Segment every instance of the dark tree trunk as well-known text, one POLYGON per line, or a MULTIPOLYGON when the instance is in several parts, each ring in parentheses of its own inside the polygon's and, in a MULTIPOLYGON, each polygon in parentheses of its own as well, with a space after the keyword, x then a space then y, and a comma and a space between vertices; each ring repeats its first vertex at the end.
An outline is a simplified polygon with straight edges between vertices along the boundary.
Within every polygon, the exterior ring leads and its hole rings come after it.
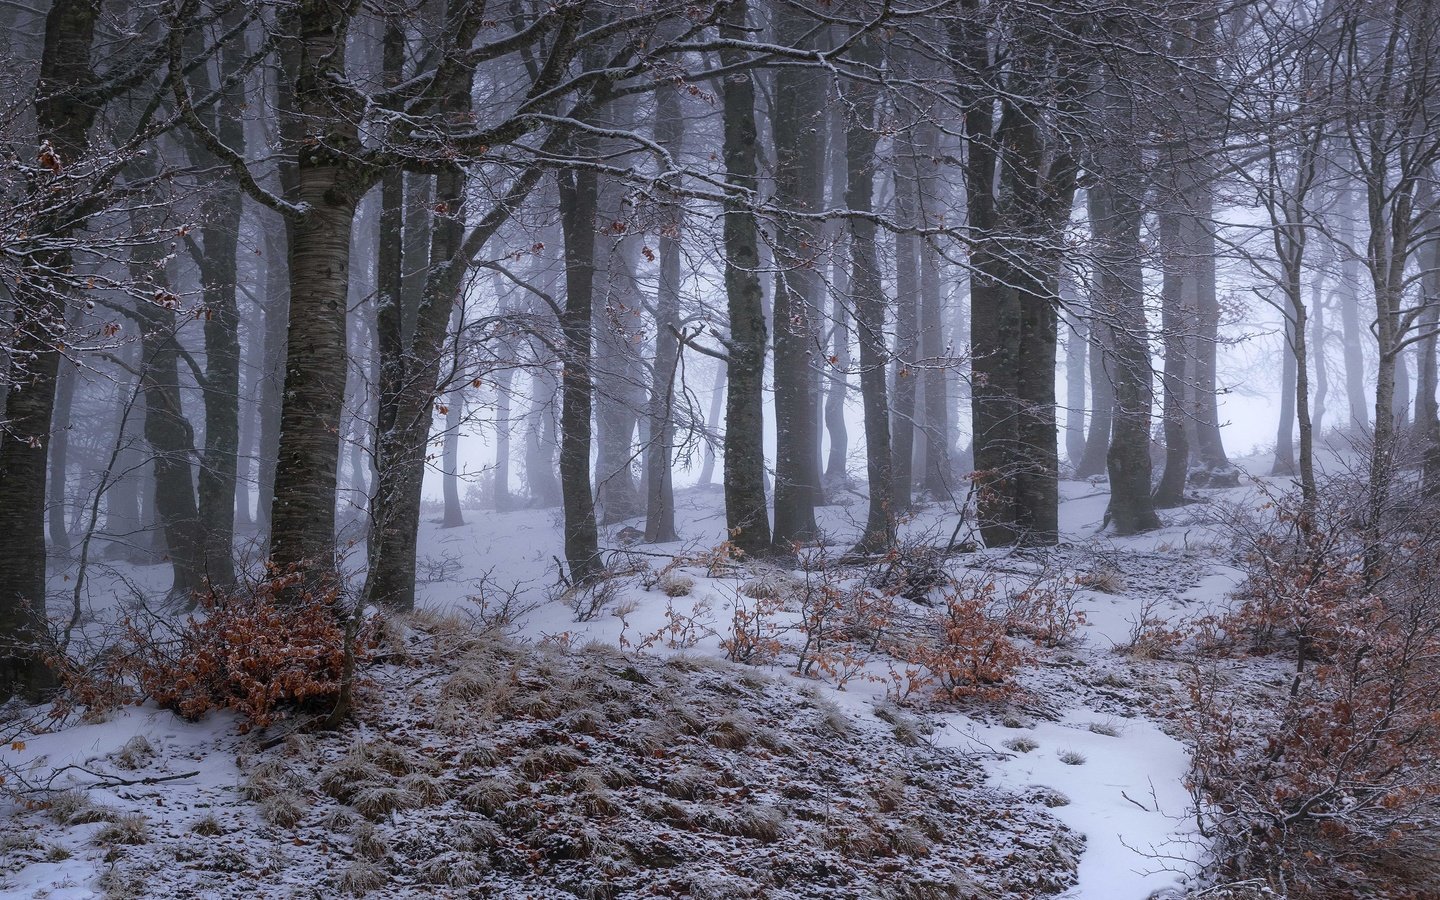
POLYGON ((1425 308, 1418 321, 1419 334, 1424 336, 1417 345, 1418 361, 1418 385, 1415 419, 1423 450, 1422 486, 1428 497, 1440 497, 1440 416, 1437 412, 1437 391, 1440 387, 1437 377, 1437 330, 1440 326, 1440 240, 1431 240, 1419 255, 1422 265, 1422 295, 1425 308))
MULTIPOLYGON (((753 74, 741 71, 726 77, 722 88, 724 133, 723 143, 726 189, 724 224, 725 283, 729 312, 729 330, 723 476, 728 534, 737 548, 749 555, 766 555, 772 540, 765 495, 764 424, 764 368, 767 333, 762 289, 759 276, 758 228, 752 206, 756 199, 758 156, 753 74)), ((720 29, 723 40, 740 41, 747 40, 747 0, 736 0, 726 8, 720 29)), ((742 66, 749 58, 745 50, 728 47, 720 51, 722 67, 742 66)))
POLYGON ((1100 119, 1108 134, 1108 144, 1096 153, 1101 159, 1098 176, 1088 195, 1091 228, 1096 247, 1097 314, 1110 322, 1114 351, 1113 382, 1115 390, 1115 405, 1107 463, 1111 495, 1107 517, 1119 535, 1129 535, 1161 526, 1152 501, 1150 434, 1152 407, 1152 374, 1144 302, 1140 234, 1144 213, 1137 184, 1142 171, 1139 144, 1126 136, 1136 136, 1135 107, 1124 86, 1112 75, 1102 82, 1100 119))
POLYGON ((1164 353, 1163 388, 1163 430, 1166 454, 1163 474, 1154 492, 1153 503, 1157 509, 1178 507, 1186 501, 1184 493, 1189 467, 1189 445, 1186 427, 1188 333, 1190 318, 1184 304, 1184 268, 1178 245, 1179 223, 1173 213, 1161 212, 1159 218, 1160 248, 1162 255, 1162 330, 1164 353))
POLYGON ((299 61, 293 76, 296 116, 318 132, 297 148, 293 196, 305 212, 292 223, 289 260, 290 302, 284 388, 274 496, 271 509, 270 559, 281 570, 296 566, 317 579, 335 570, 335 521, 342 412, 347 374, 346 345, 351 233, 358 202, 375 177, 357 159, 359 117, 354 110, 338 109, 334 86, 344 81, 346 39, 351 7, 326 4, 300 5, 294 25, 300 37, 299 61))
MULTIPOLYGON (((849 264, 845 241, 846 227, 842 222, 834 221, 826 224, 833 260, 831 270, 833 298, 829 325, 832 330, 831 357, 825 370, 828 376, 828 388, 823 413, 830 446, 823 476, 827 486, 847 483, 849 446, 845 410, 849 389, 849 373, 853 364, 849 326, 850 312, 847 308, 850 293, 849 264)), ((842 110, 833 107, 829 114, 829 137, 827 150, 829 166, 829 206, 842 209, 848 187, 848 177, 845 118, 842 110)))
MULTIPOLYGON (((776 443, 773 544, 778 552, 789 553, 793 544, 813 540, 817 532, 814 510, 822 498, 818 454, 820 415, 813 342, 822 294, 814 255, 822 237, 819 224, 812 221, 782 221, 777 222, 773 322, 776 443)), ((775 108, 771 120, 775 157, 775 202, 783 208, 812 214, 824 206, 825 112, 826 73, 815 66, 781 68, 775 75, 775 108)), ((814 24, 805 12, 782 4, 774 6, 776 39, 786 45, 813 50, 814 41, 804 39, 814 24)))
MULTIPOLYGON (((138 305, 136 312, 142 324, 141 355, 141 386, 145 403, 144 432, 154 460, 153 504, 173 570, 171 596, 188 598, 203 585, 204 552, 191 461, 196 446, 193 429, 182 408, 176 314, 173 305, 162 303, 138 305)), ((171 297, 160 250, 149 246, 133 250, 130 263, 133 277, 154 282, 157 296, 171 297)))
MULTIPOLYGON (((896 513, 907 511, 911 505, 918 379, 916 362, 919 340, 918 302, 920 291, 919 252, 921 242, 913 234, 897 233, 894 239, 895 263, 895 341, 892 384, 893 388, 891 416, 893 508, 896 513)), ((893 176, 896 221, 903 230, 916 226, 918 201, 915 151, 913 133, 897 136, 895 150, 896 158, 893 176)))
MULTIPOLYGON (((627 234, 616 235, 612 227, 596 245, 595 347, 591 367, 596 434, 596 509, 600 525, 613 525, 644 513, 644 500, 635 479, 636 432, 644 402, 644 387, 636 340, 642 329, 640 292, 633 273, 632 256, 636 252, 635 241, 627 234)), ((606 176, 600 181, 597 216, 607 226, 624 222, 623 200, 624 184, 606 176)), ((601 152, 615 148, 600 146, 601 152)), ((631 111, 629 103, 620 108, 631 111)))
MULTIPOLYGON (((927 241, 923 241, 919 251, 920 279, 920 353, 926 362, 920 376, 922 392, 922 419, 921 468, 922 488, 933 497, 949 495, 951 476, 948 448, 949 414, 947 380, 949 376, 949 361, 946 356, 941 290, 940 253, 927 241)), ((917 162, 920 207, 918 211, 924 224, 930 224, 925 204, 939 202, 940 183, 937 174, 939 152, 937 128, 927 123, 919 127, 918 136, 921 155, 917 162)))
MULTIPOLYGON (((16 303, 15 335, 12 341, 12 360, 26 360, 23 374, 12 370, 5 403, 7 427, 0 430, 0 532, 8 543, 0 558, 0 700, 18 692, 35 699, 53 686, 53 676, 34 643, 46 628, 46 569, 45 518, 47 453, 60 357, 54 335, 62 333, 66 314, 54 292, 43 289, 47 271, 64 271, 73 263, 67 251, 58 249, 35 261, 34 285, 21 284, 10 287, 16 303)), ((35 99, 37 136, 41 145, 48 144, 62 166, 73 165, 88 152, 88 133, 97 115, 90 56, 101 5, 90 0, 55 0, 47 13, 39 76, 42 87, 35 99)), ((63 209, 50 232, 60 239, 79 224, 63 209)))
POLYGON ((593 320, 593 292, 598 191, 596 175, 592 170, 581 169, 560 173, 560 210, 564 235, 566 271, 565 302, 561 324, 564 337, 560 460, 559 469, 564 512, 564 546, 571 584, 581 584, 594 578, 601 569, 594 503, 590 479, 592 395, 590 374, 593 320))
MULTIPOLYGON (((680 352, 679 339, 675 336, 680 326, 681 249, 680 232, 683 221, 683 206, 676 202, 666 208, 666 216, 659 235, 660 274, 656 292, 656 336, 649 405, 649 437, 644 458, 646 469, 646 513, 645 540, 653 544, 678 540, 675 522, 673 479, 674 421, 674 392, 680 352)), ((678 89, 671 84, 656 87, 655 140, 677 157, 683 146, 683 131, 678 89)))
MULTIPOLYGON (((851 289, 859 351, 860 378, 865 430, 869 502, 865 529, 855 549, 858 554, 881 552, 893 545, 896 537, 890 423, 886 381, 885 300, 880 276, 875 223, 864 215, 850 219, 851 289)), ((867 82, 856 82, 846 90, 850 117, 846 133, 847 177, 846 208, 868 214, 873 208, 876 135, 876 88, 867 82)), ((879 55, 868 37, 854 50, 857 62, 875 64, 879 55)))
POLYGON ((270 221, 265 229, 265 282, 263 316, 263 370, 260 374, 257 408, 259 423, 256 486, 256 522, 258 539, 268 542, 280 437, 280 423, 289 309, 288 262, 284 248, 288 242, 289 223, 270 221))
MULTIPOLYGON (((203 553, 203 573, 211 583, 225 588, 236 580, 233 561, 239 442, 240 359, 237 256, 242 210, 241 190, 232 178, 221 177, 210 185, 199 231, 203 252, 198 265, 204 306, 205 374, 202 395, 204 400, 205 444, 201 457, 197 493, 203 553)), ((246 58, 244 47, 232 42, 219 50, 218 81, 210 77, 210 67, 199 67, 191 79, 197 96, 220 90, 216 103, 200 114, 207 117, 211 132, 227 147, 243 156, 245 149, 244 109, 245 85, 237 76, 246 58)), ((245 12, 238 6, 222 15, 221 26, 228 29, 240 24, 245 12)), ((203 151, 196 154, 202 165, 218 166, 220 162, 203 151)))

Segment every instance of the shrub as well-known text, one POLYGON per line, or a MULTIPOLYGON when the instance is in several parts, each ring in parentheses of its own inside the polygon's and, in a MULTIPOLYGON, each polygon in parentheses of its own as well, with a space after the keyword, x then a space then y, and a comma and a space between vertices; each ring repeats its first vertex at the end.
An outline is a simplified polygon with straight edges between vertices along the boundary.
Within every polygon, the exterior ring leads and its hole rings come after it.
POLYGON ((1440 610, 1440 576, 1433 509, 1419 518, 1367 523, 1365 498, 1331 484, 1312 505, 1287 496, 1274 501, 1274 523, 1242 530, 1248 579, 1237 594, 1239 605, 1221 624, 1256 648, 1281 655, 1291 672, 1280 694, 1258 703, 1237 703, 1236 690, 1213 670, 1197 670, 1191 684, 1192 706, 1188 724, 1195 747, 1191 784, 1228 879, 1259 877, 1294 898, 1367 896, 1379 889, 1386 896, 1435 896, 1436 872, 1425 868, 1440 829, 1440 610))
MULTIPOLYGON (((346 675, 347 637, 339 589, 335 585, 307 588, 296 572, 268 578, 246 591, 228 595, 212 592, 199 598, 200 616, 190 618, 173 638, 161 638, 130 619, 124 624, 138 688, 161 706, 193 721, 216 709, 230 709, 240 714, 242 729, 268 726, 294 709, 328 711, 339 701, 346 675)), ((350 640, 355 658, 365 658, 374 629, 372 620, 350 640)))
POLYGON ((1008 638, 1005 623, 989 614, 995 603, 996 586, 991 580, 962 580, 954 583, 946 593, 944 609, 934 617, 935 636, 912 649, 907 661, 920 665, 938 683, 941 693, 948 698, 980 697, 986 699, 996 699, 1008 693, 1012 687, 1006 681, 1030 660, 1027 654, 1008 638))

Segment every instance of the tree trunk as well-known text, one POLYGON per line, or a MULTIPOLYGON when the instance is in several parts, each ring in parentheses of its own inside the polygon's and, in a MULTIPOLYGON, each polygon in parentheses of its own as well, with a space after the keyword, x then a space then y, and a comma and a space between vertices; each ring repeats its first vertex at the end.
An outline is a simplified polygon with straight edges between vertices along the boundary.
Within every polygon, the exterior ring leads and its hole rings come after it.
MULTIPOLYGON (((726 76, 723 85, 723 151, 726 193, 723 235, 726 292, 729 311, 729 329, 723 477, 729 538, 746 555, 765 555, 770 548, 771 534, 765 495, 764 424, 764 367, 767 338, 763 293, 759 276, 758 228, 752 206, 756 199, 758 156, 753 75, 743 70, 726 76)), ((741 41, 748 39, 748 0, 736 0, 726 7, 720 29, 722 40, 741 41)), ((721 66, 741 67, 749 58, 745 50, 730 47, 720 50, 721 66)))
MULTIPOLYGON (((920 242, 913 234, 897 233, 894 238, 895 264, 895 345, 893 357, 893 391, 891 414, 893 509, 897 514, 908 510, 911 502, 918 380, 916 362, 919 340, 919 321, 917 303, 920 292, 919 250, 920 242)), ((901 134, 895 140, 895 163, 893 170, 896 222, 903 229, 910 229, 916 226, 918 198, 915 151, 913 134, 901 134)))
POLYGON ((1186 395, 1189 316, 1184 303, 1184 263, 1178 252, 1179 223, 1173 213, 1161 212, 1159 218, 1160 247, 1162 255, 1162 331, 1164 348, 1163 391, 1163 426, 1166 454, 1163 474, 1154 492, 1153 503, 1156 508, 1173 508, 1185 503, 1184 491, 1189 467, 1189 447, 1186 426, 1186 395))
POLYGON ((1353 188, 1347 187, 1343 193, 1344 198, 1337 215, 1337 252, 1340 256, 1340 276, 1337 290, 1340 312, 1346 393, 1350 409, 1350 424, 1364 433, 1369 431, 1369 423, 1364 349, 1368 341, 1361 323, 1358 287, 1360 279, 1359 261, 1349 248, 1356 246, 1354 217, 1360 214, 1359 203, 1353 188))
POLYGON ((1293 351, 1295 345, 1294 324, 1291 314, 1287 311, 1285 315, 1282 349, 1282 368, 1281 401, 1274 458, 1270 474, 1274 476, 1294 476, 1297 472, 1294 450, 1295 406, 1295 393, 1297 380, 1296 363, 1293 351))
POLYGON ((1125 135, 1134 135, 1134 108, 1123 88, 1111 77, 1105 79, 1103 91, 1104 115, 1113 144, 1106 148, 1104 166, 1088 197, 1091 226, 1096 246, 1099 294, 1098 313, 1110 321, 1114 352, 1115 409, 1107 464, 1111 494, 1107 517, 1119 535, 1129 535, 1161 526, 1152 502, 1150 439, 1152 404, 1152 375, 1145 315, 1140 236, 1144 210, 1131 184, 1141 171, 1138 145, 1126 142, 1125 135))
MULTIPOLYGON (((51 419, 47 490, 47 517, 51 552, 60 555, 67 554, 72 547, 66 518, 67 494, 68 453, 73 403, 78 379, 77 367, 66 359, 61 364, 57 374, 55 398, 51 419)), ((78 314, 72 308, 66 328, 76 328, 80 323, 78 314)))
MULTIPOLYGON (((73 261, 66 250, 58 249, 33 262, 33 285, 20 284, 10 287, 16 302, 12 360, 27 360, 23 374, 12 370, 5 403, 7 427, 0 430, 0 534, 5 535, 6 549, 0 556, 0 701, 18 692, 35 699, 52 687, 54 677, 34 643, 46 628, 46 571, 45 516, 47 455, 60 353, 52 336, 62 331, 66 313, 54 292, 43 289, 47 271, 66 271, 73 261)), ((92 0, 55 0, 47 13, 35 106, 38 143, 49 145, 62 167, 74 164, 88 153, 88 132, 98 113, 92 88, 91 51, 101 7, 92 0)), ((79 226, 65 209, 51 231, 60 239, 79 226)))
MULTIPOLYGON (((142 323, 141 358, 141 385, 145 403, 144 434, 154 456, 153 505, 162 530, 173 573, 171 596, 188 598, 203 585, 204 544, 200 526, 191 463, 196 444, 191 424, 184 415, 180 391, 178 325, 173 305, 160 303, 137 305, 137 314, 142 323)), ((132 251, 130 265, 136 281, 151 280, 159 297, 171 296, 159 248, 145 246, 132 251)))
POLYGON ((1316 435, 1323 435, 1324 424, 1329 391, 1329 368, 1326 357, 1327 337, 1327 329, 1325 323, 1324 278, 1316 273, 1312 275, 1311 286, 1312 331, 1310 344, 1315 373, 1316 389, 1313 405, 1313 430, 1316 435))
POLYGON ((1078 476, 1078 467, 1085 448, 1086 390, 1086 368, 1088 356, 1089 329, 1085 318, 1073 312, 1075 301, 1073 286, 1062 285, 1062 292, 1066 292, 1068 286, 1067 311, 1065 321, 1067 327, 1066 360, 1067 410, 1065 432, 1065 446, 1068 463, 1078 476))
MULTIPOLYGON (((843 485, 848 482, 849 445, 845 411, 849 388, 849 373, 853 364, 849 324, 850 312, 846 306, 850 297, 849 262, 845 241, 847 226, 838 220, 825 223, 831 251, 832 304, 829 325, 832 331, 830 360, 825 370, 828 376, 828 388, 823 412, 829 448, 824 474, 826 486, 843 485)), ((845 118, 843 111, 834 105, 829 114, 829 137, 827 149, 830 172, 828 206, 842 209, 848 187, 848 175, 845 118)))
POLYGON ((563 360, 560 465, 560 476, 564 513, 564 546, 571 584, 582 584, 594 578, 602 570, 590 477, 592 394, 590 375, 593 321, 593 291, 598 191, 597 178, 592 170, 579 169, 560 173, 560 210, 564 236, 566 272, 565 305, 561 321, 565 350, 563 360))
MULTIPOLYGON (((240 358, 237 255, 242 211, 241 191, 233 178, 221 177, 211 185, 200 228, 200 241, 203 248, 199 269, 204 307, 205 377, 203 388, 205 435, 197 492, 205 577, 222 588, 234 584, 234 542, 239 442, 240 358)), ((201 114, 209 117, 210 130, 225 146, 244 156, 246 143, 244 126, 245 84, 236 77, 245 61, 245 48, 233 42, 219 50, 218 81, 210 77, 210 66, 199 67, 191 78, 197 96, 221 90, 217 103, 201 114)), ((230 29, 240 23, 246 11, 237 6, 222 15, 221 26, 230 29)), ((201 163, 219 166, 209 153, 199 153, 201 163)))
MULTIPOLYGON (((896 538, 891 436, 886 382, 885 299, 880 277, 875 223, 864 215, 873 209, 876 136, 876 90, 872 84, 857 81, 846 89, 850 117, 846 133, 847 175, 846 207, 863 214, 850 219, 850 244, 852 267, 850 282, 859 350, 860 377, 865 429, 869 504, 866 525, 854 552, 865 554, 882 552, 892 546, 896 538)), ((856 62, 875 64, 879 55, 871 39, 866 37, 855 51, 856 62)))
POLYGON ((1422 484, 1425 495, 1432 498, 1440 497, 1440 417, 1437 413, 1437 363, 1437 330, 1440 326, 1440 240, 1431 240, 1420 256, 1424 273, 1422 277, 1422 292, 1425 309, 1419 318, 1418 327, 1424 338, 1417 344, 1418 360, 1418 385, 1415 419, 1423 450, 1422 484))
POLYGON ((446 410, 445 429, 442 444, 442 483, 443 505, 442 527, 449 528, 465 525, 459 488, 459 447, 465 399, 463 387, 457 386, 448 393, 446 410))
POLYGON ((722 410, 725 406, 726 385, 728 369, 727 363, 720 363, 715 366, 710 392, 710 402, 705 422, 706 444, 698 484, 703 486, 713 484, 715 460, 715 448, 716 442, 713 438, 719 431, 722 410))
MULTIPOLYGON (((924 491, 936 498, 948 496, 951 489, 950 459, 948 449, 949 414, 948 397, 949 360, 946 352, 941 291, 940 254, 927 239, 921 242, 919 250, 920 282, 920 354, 925 362, 920 376, 922 399, 921 486, 924 491)), ((918 128, 917 137, 920 156, 917 160, 918 217, 922 224, 930 224, 931 218, 926 204, 940 202, 938 130, 931 124, 925 123, 918 128)))
MULTIPOLYGON (((656 292, 655 347, 649 403, 649 433, 644 460, 646 468, 646 513, 645 540, 650 543, 664 543, 678 540, 675 522, 673 479, 674 421, 674 393, 680 350, 676 333, 680 327, 681 249, 680 237, 684 211, 680 202, 666 206, 666 216, 659 234, 660 273, 656 292)), ((682 151, 684 134, 678 88, 669 84, 657 86, 654 131, 655 141, 676 157, 682 151)))
MULTIPOLYGON (((643 329, 640 291, 633 272, 632 257, 636 250, 634 239, 627 233, 617 234, 610 226, 618 222, 624 227, 624 184, 617 179, 603 176, 599 185, 597 220, 608 227, 604 238, 596 240, 595 265, 597 275, 594 333, 595 348, 591 364, 592 394, 595 410, 596 476, 595 491, 597 516, 601 525, 611 525, 644 514, 644 500, 635 479, 636 432, 644 402, 643 381, 636 340, 643 329)), ((621 109, 634 110, 631 104, 622 104, 621 109)), ((618 148, 601 145, 601 152, 618 148)))
MULTIPOLYGON (((814 511, 821 498, 818 450, 820 414, 816 374, 819 368, 812 350, 823 290, 814 258, 821 241, 821 225, 813 221, 785 221, 776 222, 774 302, 774 399, 776 438, 773 545, 780 553, 790 553, 793 544, 814 540, 817 530, 814 511)), ((774 81, 775 106, 771 121, 774 150, 774 202, 782 208, 812 214, 824 206, 825 115, 826 74, 815 66, 779 68, 774 81)), ((802 49, 813 49, 815 42, 804 38, 814 30, 811 18, 802 10, 781 4, 773 6, 776 41, 802 49)))
POLYGON ((1090 321, 1088 331, 1090 396, 1089 413, 1089 429, 1076 471, 1076 478, 1090 478, 1106 472, 1106 455, 1110 444, 1115 398, 1115 388, 1112 375, 1114 361, 1112 329, 1100 313, 1101 305, 1099 291, 1095 290, 1090 301, 1090 321))

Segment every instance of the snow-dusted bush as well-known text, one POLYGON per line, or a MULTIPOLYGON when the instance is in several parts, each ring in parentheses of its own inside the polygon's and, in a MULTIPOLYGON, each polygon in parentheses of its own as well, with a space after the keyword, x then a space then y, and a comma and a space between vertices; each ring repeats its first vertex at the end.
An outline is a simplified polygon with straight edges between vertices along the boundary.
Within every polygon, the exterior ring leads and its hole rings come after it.
POLYGON ((1283 686, 1258 702, 1237 703, 1237 687, 1212 670, 1199 669, 1192 685, 1193 707, 1189 723, 1195 747, 1192 783, 1228 878, 1260 877, 1292 897, 1351 897, 1382 889, 1386 896, 1435 896, 1440 887, 1431 852, 1440 836, 1440 531, 1440 516, 1413 495, 1375 520, 1364 485, 1329 484, 1312 505, 1294 496, 1273 498, 1272 519, 1239 529, 1247 576, 1236 597, 1239 604, 1223 624, 1236 638, 1274 656, 1286 671, 1283 686))

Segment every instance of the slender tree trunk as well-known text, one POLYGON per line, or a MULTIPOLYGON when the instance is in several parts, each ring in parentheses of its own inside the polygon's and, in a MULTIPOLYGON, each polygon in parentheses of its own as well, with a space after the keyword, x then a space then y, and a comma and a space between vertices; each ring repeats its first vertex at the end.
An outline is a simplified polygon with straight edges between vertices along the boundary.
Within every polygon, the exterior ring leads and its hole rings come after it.
MULTIPOLYGON (((948 445, 949 417, 948 394, 949 361, 946 350, 941 290, 940 253, 927 239, 921 242, 919 250, 920 282, 920 354, 925 362, 920 375, 922 402, 920 471, 922 489, 933 497, 945 497, 951 492, 951 478, 948 445)), ((917 130, 919 156, 917 160, 918 220, 924 224, 931 224, 930 204, 939 204, 941 185, 938 177, 939 137, 934 124, 924 123, 917 130)))
POLYGON ((1418 389, 1416 403, 1416 424, 1422 443, 1424 458, 1422 473, 1423 492, 1430 498, 1440 497, 1440 416, 1437 412, 1437 392, 1440 388, 1437 377, 1437 347, 1440 343, 1440 336, 1436 333, 1440 326, 1440 239, 1431 239, 1419 255, 1422 266, 1422 295, 1425 308, 1418 321, 1419 334, 1424 335, 1417 345, 1418 361, 1418 389))
MULTIPOLYGON (((863 215, 850 219, 851 289, 859 351, 860 378, 865 430, 869 503, 865 529, 855 549, 857 553, 878 553, 892 546, 896 538, 890 422, 886 380, 885 299, 880 278, 875 223, 863 215)), ((846 131, 847 175, 846 208, 866 214, 873 209, 876 132, 876 89, 866 82, 856 82, 846 91, 850 117, 846 131)), ((874 64, 879 56, 870 38, 864 39, 854 52, 857 62, 874 64)))
MULTIPOLYGON (((1089 329, 1085 318, 1072 312, 1064 316, 1067 328, 1066 359, 1067 408, 1065 435, 1066 456, 1072 469, 1077 471, 1085 446, 1086 393, 1086 367, 1088 356, 1089 329)), ((1074 309, 1073 287, 1069 287, 1068 309, 1074 309)), ((1062 292, 1068 289, 1062 285, 1062 292)))
MULTIPOLYGON (((69 434, 72 426, 72 409, 78 378, 76 366, 68 361, 62 362, 57 374, 55 397, 51 420, 47 488, 47 516, 51 552, 62 555, 69 552, 71 544, 66 518, 69 434)), ((72 328, 80 324, 78 315, 72 309, 67 327, 72 328)))
POLYGON ((1288 310, 1285 315, 1282 360, 1281 402, 1274 458, 1270 474, 1274 476, 1294 476, 1297 472, 1294 450, 1294 432, 1296 415, 1295 402, 1297 377, 1296 364, 1293 349, 1296 345, 1293 319, 1288 310))
POLYGON ((1101 305, 1099 291, 1091 296, 1088 334, 1090 398, 1089 411, 1089 429, 1076 471, 1076 478, 1090 478, 1106 472, 1105 460, 1110 442, 1115 400, 1115 388, 1112 376, 1114 359, 1112 329, 1100 313, 1101 305))
POLYGON ((1184 306, 1183 260, 1178 258, 1178 241, 1179 223, 1173 213, 1161 212, 1159 224, 1163 271, 1162 296, 1162 332, 1164 345, 1163 396, 1163 429, 1166 448, 1165 469, 1152 497, 1155 508, 1171 508, 1185 503, 1184 491, 1189 467, 1189 446, 1186 428, 1187 336, 1190 319, 1184 306))
MULTIPOLYGON (((823 412, 829 447, 824 476, 827 485, 842 485, 848 482, 849 445, 845 411, 849 388, 849 373, 853 365, 849 324, 851 313, 847 306, 850 297, 849 260, 846 250, 846 226, 838 220, 826 224, 832 256, 831 275, 832 282, 831 329, 831 357, 825 370, 828 377, 828 388, 823 412)), ((848 187, 844 112, 834 105, 829 114, 829 137, 827 150, 829 165, 829 207, 843 208, 848 187)))
MULTIPOLYGON (((684 210, 680 203, 666 207, 666 218, 659 236, 660 271, 656 294, 656 350, 652 368, 649 408, 649 438, 646 444, 646 512, 645 541, 652 543, 663 543, 677 540, 673 491, 674 395, 680 348, 676 333, 680 327, 681 249, 680 239, 684 210)), ((683 146, 683 131, 678 89, 671 84, 656 87, 655 140, 673 155, 678 155, 683 146)))
MULTIPOLYGON (((173 573, 171 596, 188 598, 203 585, 204 546, 194 486, 191 458, 195 448, 193 428, 183 413, 179 369, 178 323, 173 307, 162 303, 136 306, 143 330, 141 344, 141 386, 145 403, 144 432, 154 458, 153 505, 162 530, 173 573)), ((159 296, 170 296, 160 249, 147 246, 132 251, 130 264, 133 278, 152 281, 159 296)))
MULTIPOLYGON (((725 281, 729 312, 728 362, 724 446, 724 484, 728 533, 737 548, 749 555, 765 555, 772 541, 765 494, 763 379, 767 338, 763 293, 759 276, 758 228, 752 206, 757 185, 758 150, 753 75, 743 71, 727 76, 723 86, 723 153, 726 175, 723 240, 725 257, 725 281)), ((726 7, 720 29, 722 40, 746 41, 748 0, 735 0, 726 7)), ((749 60, 747 52, 729 47, 720 51, 721 66, 740 66, 749 60)))
MULTIPOLYGON (((722 410, 725 406, 726 384, 729 365, 722 363, 716 365, 710 391, 710 402, 705 422, 707 436, 717 435, 720 427, 722 410)), ((713 484, 715 461, 715 442, 707 438, 700 475, 698 481, 701 486, 713 484)))
POLYGON ((442 528, 458 527, 465 524, 459 488, 459 447, 465 399, 463 387, 457 386, 448 393, 446 410, 445 429, 442 444, 442 483, 443 505, 442 528))
MULTIPOLYGON (((907 511, 911 503, 918 381, 916 362, 919 340, 918 300, 920 292, 919 241, 913 234, 899 233, 894 238, 895 262, 895 345, 893 369, 891 415, 893 509, 897 512, 907 511)), ((904 229, 914 228, 917 219, 918 193, 914 140, 913 135, 901 135, 896 140, 896 157, 893 180, 897 223, 904 229)))
POLYGON ((514 507, 514 498, 510 490, 511 448, 513 432, 511 394, 513 387, 513 370, 506 364, 492 376, 496 389, 495 425, 496 445, 496 463, 493 485, 493 500, 495 511, 508 512, 514 507))
POLYGON ((1311 276, 1311 309, 1313 310, 1311 340, 1311 353, 1314 363, 1316 389, 1313 407, 1313 430, 1316 435, 1323 435, 1325 417, 1329 392, 1329 369, 1326 352, 1327 342, 1327 330, 1325 322, 1324 280, 1318 273, 1311 276))
POLYGON ((1347 188, 1337 216, 1337 237, 1339 245, 1335 250, 1340 256, 1340 275, 1337 291, 1340 313, 1346 394, 1350 409, 1350 424, 1362 432, 1368 432, 1370 423, 1368 413, 1370 402, 1367 395, 1364 349, 1368 342, 1360 320, 1360 302, 1358 288, 1360 280, 1359 261, 1348 248, 1355 246, 1356 239, 1354 217, 1359 215, 1359 205, 1354 188, 1347 188))
MULTIPOLYGON (((224 588, 235 582, 233 562, 239 444, 240 363, 239 314, 237 298, 239 236, 243 206, 239 186, 230 178, 219 178, 210 188, 200 229, 200 241, 204 251, 198 267, 204 305, 205 377, 202 392, 205 413, 205 444, 201 458, 197 492, 205 575, 211 583, 224 588)), ((198 69, 192 79, 197 95, 220 89, 218 101, 202 114, 209 116, 211 132, 226 146, 244 156, 246 142, 244 124, 245 89, 243 81, 235 77, 246 60, 244 48, 233 43, 219 50, 218 81, 211 78, 209 66, 198 69)), ((221 16, 222 28, 238 26, 246 12, 238 5, 221 16)), ((210 165, 219 163, 202 152, 199 159, 210 165)))
POLYGON ((257 535, 262 540, 268 540, 271 507, 273 503, 280 436, 280 425, 289 310, 289 290, 288 263, 284 249, 289 223, 272 223, 265 230, 265 255, 266 259, 264 321, 264 370, 261 377, 258 401, 259 431, 256 499, 257 535))

